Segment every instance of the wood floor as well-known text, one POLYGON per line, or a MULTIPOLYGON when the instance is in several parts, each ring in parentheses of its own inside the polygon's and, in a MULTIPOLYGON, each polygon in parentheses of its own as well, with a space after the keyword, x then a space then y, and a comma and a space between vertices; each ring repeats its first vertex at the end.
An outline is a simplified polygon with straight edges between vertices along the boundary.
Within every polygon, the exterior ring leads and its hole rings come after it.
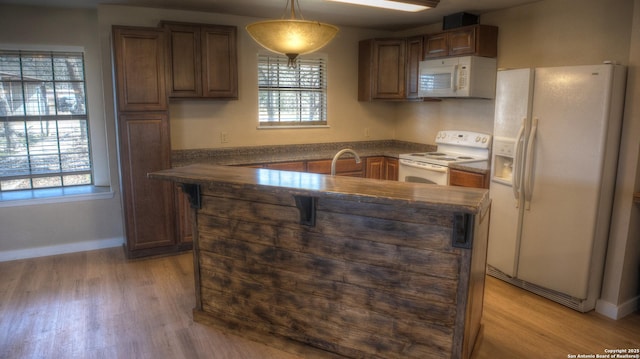
MULTIPOLYGON (((299 357, 193 322, 191 313, 194 303, 192 261, 190 253, 167 257, 132 261, 126 260, 120 248, 0 263, 0 359, 51 358, 133 358, 294 359, 299 357)), ((582 314, 492 278, 487 277, 482 337, 473 354, 473 358, 566 358, 571 354, 604 354, 606 349, 627 349, 640 348, 640 312, 615 322, 594 312, 582 314)))

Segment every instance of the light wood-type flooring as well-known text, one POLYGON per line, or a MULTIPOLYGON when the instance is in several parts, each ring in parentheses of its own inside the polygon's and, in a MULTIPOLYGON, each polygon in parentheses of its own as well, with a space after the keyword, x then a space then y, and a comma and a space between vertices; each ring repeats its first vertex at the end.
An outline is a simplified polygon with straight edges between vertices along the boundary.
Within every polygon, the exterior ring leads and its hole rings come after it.
MULTIPOLYGON (((140 358, 285 359, 302 358, 192 321, 194 294, 191 253, 173 256, 132 261, 125 259, 122 248, 100 250, 0 263, 0 358, 127 358, 140 358)), ((582 314, 487 276, 483 319, 483 335, 473 354, 473 358, 567 358, 572 354, 605 354, 606 349, 640 349, 640 313, 636 313, 615 322, 594 312, 582 314)))

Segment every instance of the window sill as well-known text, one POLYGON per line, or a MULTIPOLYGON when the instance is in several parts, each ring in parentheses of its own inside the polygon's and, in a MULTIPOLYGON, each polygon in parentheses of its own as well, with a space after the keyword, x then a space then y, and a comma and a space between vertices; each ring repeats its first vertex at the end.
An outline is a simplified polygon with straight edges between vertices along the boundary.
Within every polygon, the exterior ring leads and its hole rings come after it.
POLYGON ((84 186, 76 186, 78 187, 55 188, 5 192, 0 193, 0 208, 7 207, 35 205, 70 202, 84 201, 102 199, 110 199, 114 197, 114 193, 110 187, 84 186))
POLYGON ((282 126, 276 125, 271 125, 269 126, 257 126, 258 131, 259 130, 263 130, 282 129, 313 129, 326 128, 330 128, 330 126, 328 125, 299 125, 301 126, 293 125, 286 125, 282 126))

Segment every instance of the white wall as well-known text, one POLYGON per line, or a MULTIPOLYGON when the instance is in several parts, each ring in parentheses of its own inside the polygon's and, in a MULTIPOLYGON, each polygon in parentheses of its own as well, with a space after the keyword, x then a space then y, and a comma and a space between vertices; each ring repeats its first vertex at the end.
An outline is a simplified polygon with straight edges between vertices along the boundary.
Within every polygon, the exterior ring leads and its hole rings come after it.
MULTIPOLYGON (((33 49, 45 47, 49 49, 53 46, 84 47, 85 55, 87 94, 95 183, 101 186, 109 186, 113 183, 117 186, 117 167, 109 166, 108 145, 105 130, 106 121, 104 112, 102 79, 100 70, 101 56, 97 34, 97 17, 95 11, 85 10, 62 10, 40 9, 36 11, 28 7, 0 5, 0 44, 16 48, 27 46, 33 49)), ((113 189, 117 192, 111 198, 85 201, 48 204, 12 206, 6 207, 4 202, 0 210, 0 260, 28 256, 30 251, 25 248, 48 247, 49 253, 54 253, 59 251, 82 250, 122 244, 121 206, 117 188, 113 189)))

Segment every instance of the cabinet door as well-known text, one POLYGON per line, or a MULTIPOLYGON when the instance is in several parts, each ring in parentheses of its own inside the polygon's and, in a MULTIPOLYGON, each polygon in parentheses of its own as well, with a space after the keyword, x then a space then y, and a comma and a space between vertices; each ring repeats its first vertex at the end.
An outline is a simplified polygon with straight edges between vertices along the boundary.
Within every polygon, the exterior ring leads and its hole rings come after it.
POLYGON ((447 40, 448 38, 446 32, 441 33, 431 34, 425 37, 424 50, 424 58, 438 57, 447 56, 448 54, 449 48, 447 40))
POLYGON ((368 157, 366 160, 366 175, 365 173, 366 178, 377 179, 385 179, 385 167, 384 169, 385 157, 368 157))
POLYGON ((398 159, 394 158, 385 158, 385 179, 390 180, 397 181, 398 179, 398 175, 399 163, 398 159))
POLYGON ((405 98, 418 98, 419 83, 419 62, 423 60, 423 36, 408 38, 407 43, 406 84, 405 98))
POLYGON ((197 26, 192 26, 176 24, 166 24, 165 26, 168 30, 169 37, 168 48, 168 63, 167 80, 169 93, 169 97, 202 97, 201 53, 200 28, 197 26))
POLYGON ((167 246, 175 244, 174 189, 173 183, 164 181, 152 180, 147 178, 147 173, 170 168, 169 122, 166 112, 150 112, 146 113, 120 113, 118 117, 118 123, 122 194, 123 198, 127 244, 127 250, 132 251, 167 246))
POLYGON ((476 36, 476 27, 472 27, 466 28, 456 31, 448 32, 448 43, 449 47, 448 51, 448 55, 463 55, 474 54, 476 51, 476 44, 475 40, 476 36))
POLYGON ((387 39, 385 40, 377 40, 374 45, 373 52, 373 75, 375 79, 373 83, 373 99, 403 99, 405 96, 405 67, 406 63, 405 56, 405 51, 406 41, 403 39, 387 39))
POLYGON ((162 29, 125 27, 113 26, 113 40, 117 98, 118 107, 119 111, 162 111, 167 110, 167 100, 165 88, 165 33, 162 29))
MULTIPOLYGON (((345 158, 337 160, 336 165, 336 175, 345 176, 364 177, 364 169, 363 163, 356 163, 354 158, 345 158)), ((331 166, 332 160, 318 160, 316 161, 311 161, 307 162, 307 172, 313 173, 326 174, 331 174, 331 166)))
POLYGON ((201 34, 203 96, 213 98, 223 98, 236 99, 238 95, 237 70, 237 48, 236 44, 237 32, 236 27, 232 26, 203 26, 201 34))

